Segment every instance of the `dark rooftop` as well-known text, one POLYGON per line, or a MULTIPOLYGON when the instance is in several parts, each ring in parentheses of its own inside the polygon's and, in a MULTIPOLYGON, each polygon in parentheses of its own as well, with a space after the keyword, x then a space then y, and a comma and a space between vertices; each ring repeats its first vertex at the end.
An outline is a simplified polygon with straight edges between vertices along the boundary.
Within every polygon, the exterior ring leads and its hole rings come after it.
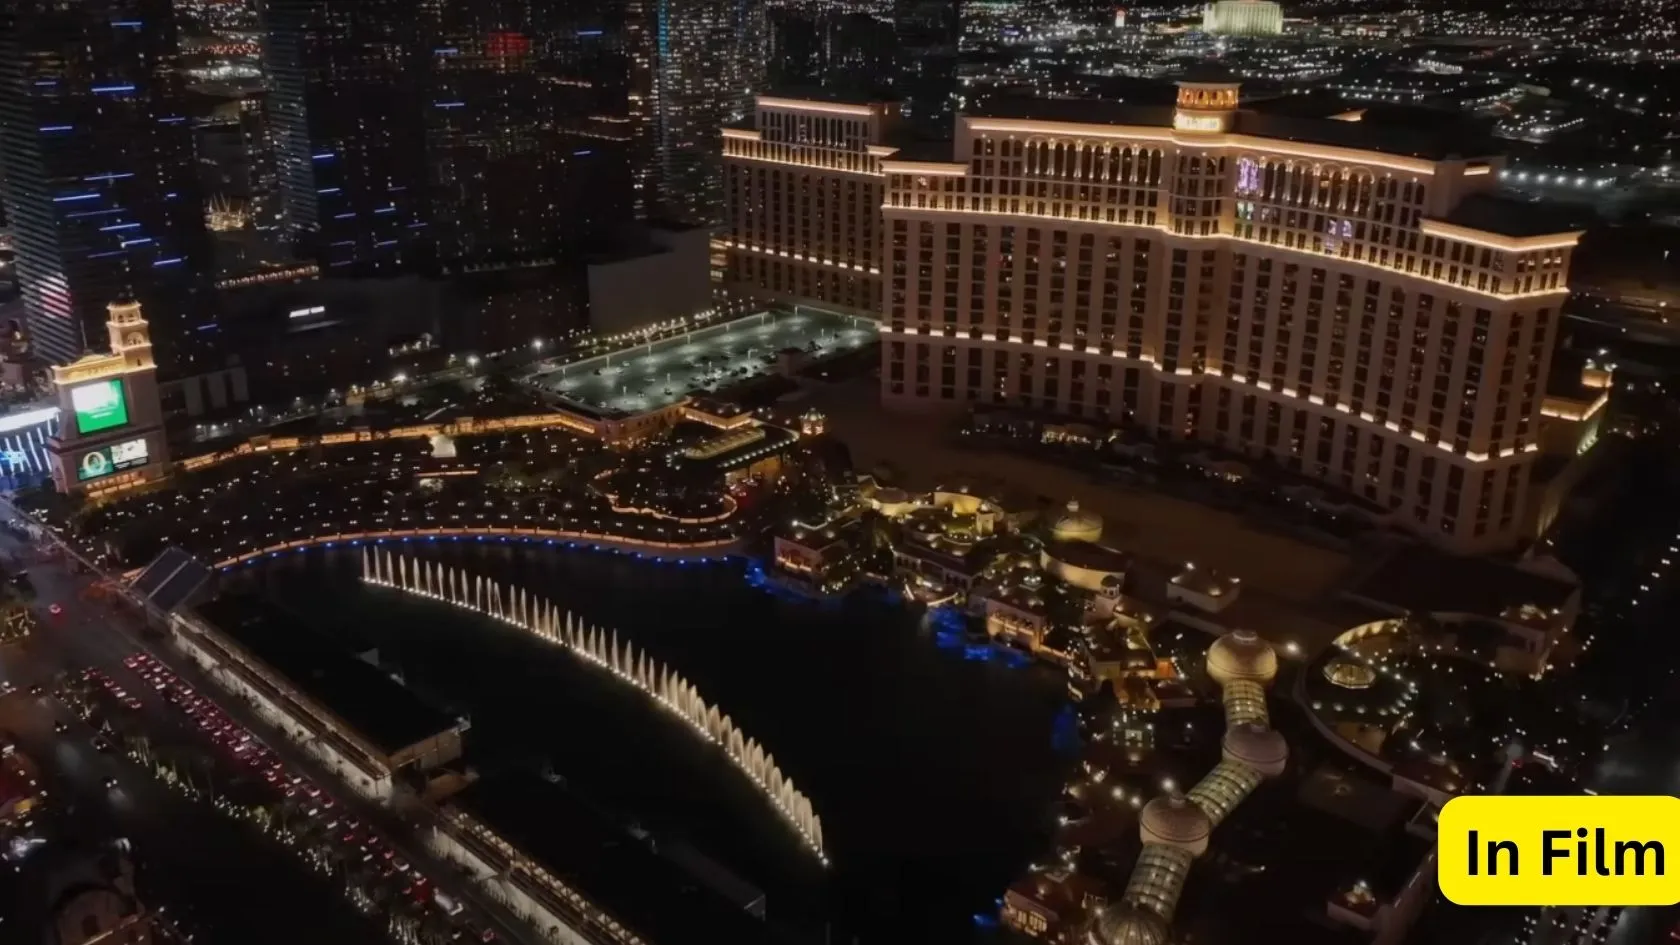
MULTIPOLYGON (((1233 128, 1238 133, 1298 142, 1350 148, 1435 160, 1486 155, 1495 151, 1484 137, 1466 130, 1459 122, 1442 122, 1438 113, 1422 110, 1412 112, 1366 109, 1363 121, 1347 121, 1321 117, 1324 108, 1307 109, 1307 115, 1289 113, 1298 110, 1283 100, 1238 110, 1233 128)), ((1101 100, 1077 99, 1049 99, 1003 96, 972 113, 972 117, 1160 127, 1170 127, 1174 109, 1170 106, 1139 105, 1101 100)), ((1342 112, 1360 110, 1349 105, 1342 112)))
POLYGON ((1561 607, 1579 590, 1579 584, 1560 578, 1537 573, 1494 559, 1458 556, 1420 545, 1403 545, 1352 582, 1343 593, 1395 611, 1419 613, 1467 613, 1496 617, 1509 606, 1531 604, 1548 609, 1561 607))
POLYGON ((198 608, 202 616, 227 636, 320 703, 370 743, 386 753, 393 753, 454 727, 455 719, 424 701, 394 679, 274 603, 252 592, 222 596, 198 608))
POLYGON ((966 114, 970 117, 1061 122, 1168 127, 1172 124, 1173 106, 1139 105, 1099 99, 1047 99, 1028 96, 1001 95, 992 99, 985 105, 966 114))
POLYGON ((164 613, 172 612, 187 602, 190 597, 210 579, 211 573, 206 565, 182 549, 172 546, 163 551, 135 580, 134 589, 164 613))
POLYGON ((896 104, 899 98, 886 89, 861 89, 818 86, 796 86, 790 85, 772 89, 759 93, 761 97, 852 105, 896 104))
POLYGON ((1234 130, 1241 134, 1307 143, 1364 150, 1431 160, 1484 156, 1495 151, 1486 140, 1453 124, 1427 123, 1397 116, 1384 120, 1382 115, 1367 110, 1364 119, 1356 121, 1299 117, 1251 110, 1238 111, 1234 130))
POLYGON ((1588 353, 1577 349, 1560 347, 1554 354, 1545 392, 1547 395, 1584 401, 1594 401, 1604 393, 1604 389, 1589 387, 1584 383, 1583 372, 1589 359, 1588 353))
POLYGON ((1445 218, 1445 222, 1515 238, 1529 237, 1570 232, 1576 229, 1569 221, 1541 204, 1488 194, 1474 194, 1462 199, 1445 218))
POLYGON ((473 784, 451 801, 587 896, 619 922, 650 942, 714 942, 744 945, 781 941, 768 925, 711 890, 573 792, 529 774, 490 779, 473 784))
POLYGON ((1121 551, 1095 544, 1080 542, 1052 541, 1045 546, 1050 557, 1060 562, 1076 567, 1100 571, 1123 572, 1131 566, 1131 556, 1121 551))
POLYGON ((1405 886, 1431 848, 1431 842, 1405 832, 1406 818, 1417 810, 1420 802, 1401 798, 1362 772, 1334 771, 1321 766, 1294 770, 1251 793, 1215 834, 1209 855, 1197 861, 1177 913, 1184 939, 1208 945, 1234 945, 1253 940, 1253 916, 1265 916, 1268 939, 1296 943, 1354 943, 1370 940, 1328 920, 1325 907, 1329 899, 1361 878, 1385 900, 1405 886), (1374 817, 1359 809, 1366 802, 1379 808, 1374 817))

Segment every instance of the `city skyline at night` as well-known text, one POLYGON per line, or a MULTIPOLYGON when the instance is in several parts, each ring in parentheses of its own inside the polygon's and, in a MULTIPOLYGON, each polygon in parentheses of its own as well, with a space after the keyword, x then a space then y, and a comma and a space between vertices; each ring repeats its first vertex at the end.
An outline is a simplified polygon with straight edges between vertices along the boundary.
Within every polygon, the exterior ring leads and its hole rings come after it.
MULTIPOLYGON (((1641 945, 1680 937, 1680 906, 1588 905, 1546 876, 1473 889, 1507 906, 1465 905, 1463 858, 1526 846, 1539 809, 1627 847, 1666 841, 1665 825, 1618 822, 1624 804, 1680 794, 1680 580, 1680 0, 1108 2, 1049 0, 21 0, 0 9, 0 910, 0 939, 78 945, 691 945, 1253 945, 1641 945)), ((1595 898, 1639 898, 1616 877, 1592 877, 1595 898)))

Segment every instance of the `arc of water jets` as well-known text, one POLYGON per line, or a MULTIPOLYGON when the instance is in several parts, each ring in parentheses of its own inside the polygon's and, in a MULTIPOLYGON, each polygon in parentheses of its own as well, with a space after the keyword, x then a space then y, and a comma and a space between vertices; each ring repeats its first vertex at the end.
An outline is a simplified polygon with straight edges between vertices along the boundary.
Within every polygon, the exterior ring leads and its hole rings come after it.
POLYGON ((734 765, 749 778, 822 863, 827 864, 821 821, 807 797, 782 773, 771 754, 737 727, 728 716, 706 701, 692 684, 615 633, 586 623, 550 601, 458 569, 394 554, 384 549, 362 549, 362 581, 471 610, 522 629, 605 670, 650 696, 663 708, 684 722, 700 737, 719 746, 734 765))

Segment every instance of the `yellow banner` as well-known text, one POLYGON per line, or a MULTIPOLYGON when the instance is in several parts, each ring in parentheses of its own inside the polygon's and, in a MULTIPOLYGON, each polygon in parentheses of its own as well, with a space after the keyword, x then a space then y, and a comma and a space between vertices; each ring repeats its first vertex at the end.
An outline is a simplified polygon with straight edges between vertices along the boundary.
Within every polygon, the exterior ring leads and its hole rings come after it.
POLYGON ((1443 808, 1438 823, 1439 887, 1447 899, 1461 905, 1533 906, 1666 906, 1680 901, 1680 799, 1672 796, 1465 796, 1452 799, 1443 808))

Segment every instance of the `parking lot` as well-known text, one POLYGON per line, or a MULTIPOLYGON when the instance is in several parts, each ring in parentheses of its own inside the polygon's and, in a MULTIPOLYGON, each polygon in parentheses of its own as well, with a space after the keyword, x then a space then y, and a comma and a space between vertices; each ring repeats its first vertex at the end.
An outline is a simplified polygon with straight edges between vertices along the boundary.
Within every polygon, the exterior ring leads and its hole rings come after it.
POLYGON ((527 382, 570 402, 601 411, 635 413, 658 409, 696 391, 713 391, 768 374, 776 365, 778 352, 793 348, 812 358, 827 357, 858 349, 876 339, 877 325, 865 319, 802 308, 792 312, 764 312, 724 324, 615 353, 563 365, 539 365, 527 378, 527 382))

